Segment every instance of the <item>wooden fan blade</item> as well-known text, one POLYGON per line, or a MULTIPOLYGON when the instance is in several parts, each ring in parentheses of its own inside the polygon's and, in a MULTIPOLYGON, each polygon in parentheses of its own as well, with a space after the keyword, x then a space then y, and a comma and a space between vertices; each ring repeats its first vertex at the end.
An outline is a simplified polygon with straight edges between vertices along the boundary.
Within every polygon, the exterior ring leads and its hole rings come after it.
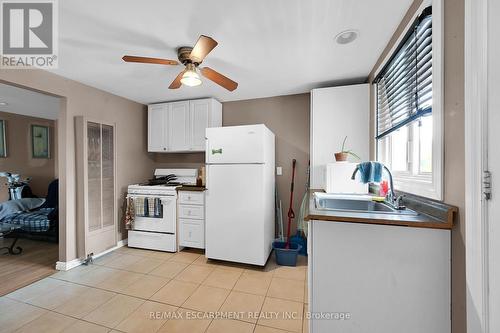
POLYGON ((201 68, 201 74, 205 77, 223 87, 230 91, 234 91, 238 86, 238 83, 230 79, 214 70, 208 67, 203 67, 205 68, 201 68))
POLYGON ((180 64, 176 61, 167 59, 153 58, 147 57, 133 56, 125 55, 122 59, 126 62, 147 63, 153 64, 172 65, 177 65, 180 64))
POLYGON ((215 40, 210 37, 203 35, 201 35, 192 50, 190 54, 190 58, 193 62, 197 63, 201 63, 204 59, 218 44, 215 40))
POLYGON ((184 70, 180 72, 170 85, 169 88, 170 89, 176 89, 180 88, 182 84, 181 81, 182 76, 186 70, 184 70))

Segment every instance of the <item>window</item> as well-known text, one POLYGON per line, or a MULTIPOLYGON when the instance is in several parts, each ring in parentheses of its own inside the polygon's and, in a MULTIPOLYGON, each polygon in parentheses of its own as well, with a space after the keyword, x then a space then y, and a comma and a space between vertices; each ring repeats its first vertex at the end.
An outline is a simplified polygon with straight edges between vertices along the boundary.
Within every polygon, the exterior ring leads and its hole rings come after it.
POLYGON ((426 7, 415 20, 395 51, 374 80, 374 85, 376 101, 376 125, 377 159, 388 166, 393 171, 395 189, 441 200, 441 153, 442 131, 440 130, 441 108, 439 104, 439 89, 433 89, 433 81, 437 73, 433 73, 433 68, 437 62, 434 58, 433 45, 433 30, 432 7, 426 7))

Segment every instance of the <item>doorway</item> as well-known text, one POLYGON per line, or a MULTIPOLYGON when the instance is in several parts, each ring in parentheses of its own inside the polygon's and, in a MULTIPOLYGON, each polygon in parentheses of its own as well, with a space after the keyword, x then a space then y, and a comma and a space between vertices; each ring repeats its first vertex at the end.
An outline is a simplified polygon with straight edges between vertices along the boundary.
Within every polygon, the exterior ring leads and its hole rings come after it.
POLYGON ((0 286, 0 296, 27 285, 54 273, 59 256, 59 203, 57 131, 57 121, 60 111, 60 98, 6 84, 0 82, 0 278, 3 282, 0 286))

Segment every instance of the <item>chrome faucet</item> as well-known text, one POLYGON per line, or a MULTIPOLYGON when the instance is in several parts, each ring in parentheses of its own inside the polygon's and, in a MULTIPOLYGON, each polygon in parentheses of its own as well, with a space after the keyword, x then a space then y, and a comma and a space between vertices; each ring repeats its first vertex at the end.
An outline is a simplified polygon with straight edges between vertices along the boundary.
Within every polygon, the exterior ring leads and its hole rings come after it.
MULTIPOLYGON (((391 172, 389 168, 383 164, 382 165, 384 170, 387 172, 389 180, 390 191, 387 193, 386 198, 387 203, 391 205, 394 208, 400 210, 405 209, 405 206, 401 204, 401 203, 403 196, 396 196, 394 190, 393 177, 391 172)), ((359 170, 359 166, 357 166, 352 175, 351 179, 354 180, 356 175, 359 170)))

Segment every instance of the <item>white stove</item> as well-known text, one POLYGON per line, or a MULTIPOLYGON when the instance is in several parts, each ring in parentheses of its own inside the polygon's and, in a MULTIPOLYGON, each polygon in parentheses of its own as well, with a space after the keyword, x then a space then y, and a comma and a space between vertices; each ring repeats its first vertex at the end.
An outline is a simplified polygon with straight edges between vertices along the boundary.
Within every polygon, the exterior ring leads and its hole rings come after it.
POLYGON ((128 194, 137 194, 150 195, 154 194, 163 195, 170 195, 176 192, 176 188, 182 185, 196 185, 196 181, 198 176, 198 169, 156 169, 154 173, 154 178, 144 183, 128 185, 128 194), (173 179, 169 182, 165 181, 161 184, 149 184, 167 177, 173 179))
POLYGON ((170 186, 166 185, 149 185, 136 184, 128 186, 128 194, 147 195, 176 195, 176 190, 179 185, 170 186))
POLYGON ((154 178, 145 183, 129 185, 127 197, 133 200, 135 211, 134 221, 132 230, 128 230, 128 246, 133 247, 172 252, 177 252, 176 234, 177 230, 177 193, 176 188, 182 185, 195 185, 198 174, 197 169, 155 169, 154 178))

